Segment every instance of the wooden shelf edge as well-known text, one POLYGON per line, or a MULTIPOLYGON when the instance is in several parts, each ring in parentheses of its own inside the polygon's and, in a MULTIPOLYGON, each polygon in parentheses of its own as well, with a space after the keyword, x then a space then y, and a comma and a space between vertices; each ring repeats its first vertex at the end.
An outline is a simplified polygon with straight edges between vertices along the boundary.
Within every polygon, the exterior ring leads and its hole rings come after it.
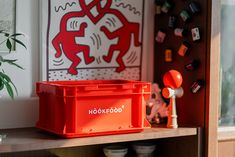
POLYGON ((218 142, 231 141, 235 140, 235 127, 233 126, 231 127, 219 127, 218 130, 218 142))
POLYGON ((61 148, 92 145, 112 143, 125 142, 144 140, 154 139, 167 138, 173 137, 190 136, 197 135, 197 128, 180 128, 176 129, 160 128, 149 128, 144 130, 143 132, 126 134, 108 135, 103 136, 85 137, 68 139, 64 139, 54 135, 47 133, 35 128, 26 128, 22 129, 18 129, 0 130, 0 134, 5 134, 6 138, 1 141, 0 146, 0 153, 16 152, 23 151, 30 151, 48 149, 61 148))

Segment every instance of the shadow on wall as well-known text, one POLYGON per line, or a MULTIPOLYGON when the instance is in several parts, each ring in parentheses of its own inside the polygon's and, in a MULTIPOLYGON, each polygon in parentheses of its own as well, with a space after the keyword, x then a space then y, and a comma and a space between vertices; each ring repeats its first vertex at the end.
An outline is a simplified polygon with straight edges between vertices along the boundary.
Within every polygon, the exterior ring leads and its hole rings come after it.
POLYGON ((14 100, 8 99, 1 99, 0 104, 1 107, 0 112, 0 129, 13 128, 29 127, 35 126, 36 122, 38 119, 38 98, 36 97, 33 97, 29 98, 15 98, 14 100))

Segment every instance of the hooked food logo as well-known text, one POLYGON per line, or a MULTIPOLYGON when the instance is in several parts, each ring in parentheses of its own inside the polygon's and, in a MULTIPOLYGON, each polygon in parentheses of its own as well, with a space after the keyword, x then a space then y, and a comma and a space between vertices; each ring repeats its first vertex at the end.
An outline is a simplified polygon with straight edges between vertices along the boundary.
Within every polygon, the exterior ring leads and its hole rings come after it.
POLYGON ((117 107, 103 108, 93 108, 95 109, 88 110, 88 114, 90 115, 103 114, 113 114, 122 113, 125 108, 125 105, 120 106, 122 107, 117 107))

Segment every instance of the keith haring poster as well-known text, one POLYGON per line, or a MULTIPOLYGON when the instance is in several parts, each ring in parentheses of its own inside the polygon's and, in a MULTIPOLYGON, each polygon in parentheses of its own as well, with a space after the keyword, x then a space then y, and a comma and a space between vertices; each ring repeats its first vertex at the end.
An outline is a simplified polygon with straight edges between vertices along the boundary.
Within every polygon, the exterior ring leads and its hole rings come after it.
POLYGON ((144 0, 41 0, 41 41, 42 75, 42 79, 50 81, 57 80, 73 80, 96 79, 130 79, 139 80, 141 79, 142 53, 143 21, 144 15, 144 0))

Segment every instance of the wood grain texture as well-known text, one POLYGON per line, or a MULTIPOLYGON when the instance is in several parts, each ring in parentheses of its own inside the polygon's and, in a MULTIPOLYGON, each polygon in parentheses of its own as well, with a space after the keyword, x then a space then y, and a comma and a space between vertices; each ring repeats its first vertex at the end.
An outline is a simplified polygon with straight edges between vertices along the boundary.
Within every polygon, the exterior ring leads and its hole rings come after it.
POLYGON ((234 140, 232 141, 227 141, 219 142, 218 145, 218 157, 234 157, 235 155, 235 142, 234 140))
POLYGON ((235 127, 233 126, 231 127, 219 127, 218 130, 218 142, 233 141, 235 141, 235 127))
POLYGON ((218 143, 217 139, 218 119, 218 113, 220 98, 220 5, 221 1, 219 0, 208 0, 208 16, 207 20, 209 21, 208 26, 208 38, 207 43, 208 47, 206 71, 207 77, 208 87, 206 92, 206 96, 205 113, 206 114, 205 121, 205 156, 210 157, 217 157, 218 155, 218 143))
POLYGON ((26 129, 22 129, 2 130, 0 132, 7 135, 7 138, 3 140, 0 144, 0 153, 7 152, 29 151, 46 149, 61 148, 72 147, 105 144, 110 143, 125 142, 142 140, 155 139, 186 136, 197 135, 197 128, 180 128, 176 129, 160 128, 152 128, 146 129, 142 132, 138 133, 124 134, 114 135, 98 136, 81 138, 65 139, 56 136, 51 134, 46 133, 34 128, 30 128, 26 129))

